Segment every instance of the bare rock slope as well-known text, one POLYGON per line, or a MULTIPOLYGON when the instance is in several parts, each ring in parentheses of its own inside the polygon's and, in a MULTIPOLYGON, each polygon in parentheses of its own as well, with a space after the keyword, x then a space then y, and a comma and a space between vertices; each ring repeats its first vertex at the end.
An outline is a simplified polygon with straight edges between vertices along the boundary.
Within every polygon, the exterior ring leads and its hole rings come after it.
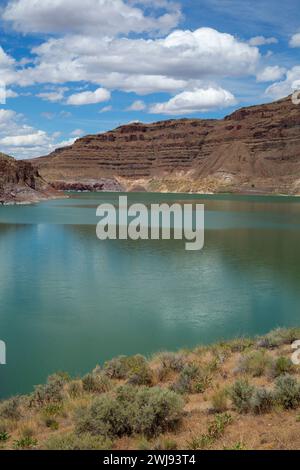
POLYGON ((123 188, 128 190, 143 189, 150 191, 168 191, 215 192, 222 191, 268 193, 300 194, 300 107, 293 104, 290 96, 277 102, 240 109, 222 120, 208 120, 190 119, 170 120, 148 124, 136 123, 123 126, 106 133, 87 136, 79 139, 71 146, 56 150, 48 156, 32 160, 33 165, 38 168, 43 178, 60 188, 72 184, 94 185, 103 181, 102 189, 106 189, 105 181, 114 189, 123 188))
POLYGON ((39 174, 37 168, 34 168, 30 162, 22 161, 18 161, 0 152, 0 204, 30 203, 57 196, 58 194, 39 174))

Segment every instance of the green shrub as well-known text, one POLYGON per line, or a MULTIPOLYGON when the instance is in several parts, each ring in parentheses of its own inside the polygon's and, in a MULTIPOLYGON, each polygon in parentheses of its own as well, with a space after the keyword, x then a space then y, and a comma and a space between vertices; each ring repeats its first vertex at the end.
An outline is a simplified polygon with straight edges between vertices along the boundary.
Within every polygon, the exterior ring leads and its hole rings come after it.
POLYGON ((5 441, 9 440, 10 436, 8 433, 9 432, 4 431, 0 431, 0 442, 7 442, 5 441))
POLYGON ((271 332, 263 337, 258 339, 257 346, 269 349, 274 349, 286 344, 291 344, 300 337, 300 329, 298 328, 287 329, 283 328, 279 328, 271 332))
POLYGON ((232 416, 228 413, 223 413, 215 416, 214 420, 209 423, 208 429, 207 433, 203 434, 199 437, 193 436, 189 442, 188 440, 187 446, 189 450, 195 450, 208 448, 218 439, 223 436, 224 433, 227 426, 232 423, 232 416))
POLYGON ((260 389, 256 389, 251 400, 251 411, 255 414, 262 414, 267 413, 271 411, 274 405, 274 394, 270 391, 267 390, 263 388, 258 388, 260 389))
POLYGON ((228 392, 225 388, 217 390, 213 395, 212 398, 212 405, 213 411, 217 413, 221 413, 227 410, 228 406, 228 392))
POLYGON ((271 362, 271 358, 263 351, 253 351, 242 357, 239 362, 238 368, 238 372, 250 374, 254 377, 259 377, 263 375, 268 367, 270 366, 271 362))
POLYGON ((183 369, 180 374, 177 380, 173 385, 172 383, 171 389, 177 393, 183 394, 188 393, 192 393, 194 389, 195 380, 200 378, 200 372, 199 367, 195 364, 187 364, 183 369))
POLYGON ((255 389, 253 386, 251 386, 247 380, 241 379, 243 380, 237 380, 231 388, 230 392, 230 396, 232 400, 234 406, 239 413, 248 413, 251 409, 251 402, 255 389))
POLYGON ((292 361, 288 358, 284 356, 279 356, 273 363, 271 367, 271 373, 272 377, 276 378, 282 375, 289 374, 293 372, 294 368, 292 361))
POLYGON ((48 377, 46 384, 42 385, 37 385, 32 396, 31 404, 38 406, 43 406, 45 403, 58 402, 62 401, 64 397, 63 390, 64 386, 69 379, 62 373, 54 374, 48 377))
POLYGON ((0 416, 1 418, 17 420, 20 419, 21 415, 20 408, 20 397, 13 397, 1 403, 0 404, 0 416))
POLYGON ((82 381, 76 380, 69 382, 67 389, 69 396, 74 399, 75 398, 79 398, 77 397, 81 396, 83 390, 82 381))
POLYGON ((30 449, 36 446, 38 442, 35 438, 27 436, 25 437, 23 437, 18 440, 15 440, 14 443, 13 447, 16 449, 30 449))
POLYGON ((86 375, 85 375, 82 380, 82 387, 84 391, 91 393, 103 393, 107 392, 111 389, 112 385, 111 380, 104 374, 94 374, 90 373, 86 375))
POLYGON ((126 434, 131 434, 132 430, 132 423, 133 411, 127 402, 126 405, 118 401, 117 398, 105 394, 94 400, 91 405, 85 409, 79 409, 75 417, 76 427, 76 434, 84 434, 89 433, 93 435, 98 435, 114 437, 120 437, 126 434))
POLYGON ((153 450, 169 450, 167 451, 177 450, 178 448, 177 443, 175 440, 166 438, 160 438, 154 443, 153 450))
POLYGON ((182 415, 183 406, 183 402, 181 398, 173 392, 156 387, 152 388, 143 387, 139 388, 128 385, 119 389, 115 397, 104 395, 95 399, 89 407, 78 410, 75 420, 76 422, 76 432, 79 434, 89 433, 93 435, 99 435, 113 437, 120 437, 124 435, 130 435, 134 432, 150 437, 173 428, 179 421, 182 415))
POLYGON ((244 352, 244 351, 252 346, 253 346, 253 340, 252 340, 248 338, 238 338, 229 342, 228 345, 232 353, 240 352, 244 352))
POLYGON ((183 369, 186 363, 186 358, 184 355, 180 353, 164 352, 165 353, 161 353, 158 357, 160 362, 160 365, 158 369, 159 373, 159 378, 160 380, 164 380, 170 372, 181 372, 183 369))
POLYGON ((112 446, 112 442, 108 439, 106 439, 100 436, 92 436, 89 434, 82 434, 79 436, 73 433, 68 434, 63 434, 51 436, 47 441, 45 445, 46 449, 51 450, 110 450, 112 446))
POLYGON ((104 370, 105 374, 111 378, 118 379, 128 379, 129 383, 133 385, 151 385, 152 381, 152 373, 147 361, 143 356, 139 355, 133 356, 120 356, 109 361, 104 364, 104 370))
POLYGON ((295 378, 289 375, 283 375, 278 378, 276 382, 275 391, 275 396, 278 403, 286 409, 293 409, 297 408, 300 404, 300 386, 295 378))
POLYGON ((59 424, 57 420, 56 419, 51 417, 43 416, 42 419, 43 422, 46 427, 53 430, 57 430, 59 428, 59 424))
POLYGON ((174 429, 179 423, 182 417, 184 402, 175 392, 157 387, 151 388, 142 388, 138 390, 134 404, 134 419, 133 428, 134 432, 141 433, 148 437, 154 436, 161 433, 174 429))

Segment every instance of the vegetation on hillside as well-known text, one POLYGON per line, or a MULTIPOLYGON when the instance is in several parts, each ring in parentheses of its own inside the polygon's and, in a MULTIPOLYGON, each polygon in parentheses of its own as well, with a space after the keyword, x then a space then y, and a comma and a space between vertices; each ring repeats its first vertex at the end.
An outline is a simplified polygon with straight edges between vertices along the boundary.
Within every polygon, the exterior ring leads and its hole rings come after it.
POLYGON ((65 450, 96 449, 194 450, 203 449, 300 449, 300 368, 291 363, 291 343, 300 338, 300 328, 294 329, 278 329, 263 337, 253 339, 243 338, 174 353, 162 352, 148 359, 138 355, 131 357, 118 357, 96 368, 82 378, 71 378, 67 373, 58 373, 49 377, 46 384, 37 386, 31 395, 14 397, 0 403, 0 449, 61 449, 65 450), (284 434, 281 428, 284 421, 284 434))

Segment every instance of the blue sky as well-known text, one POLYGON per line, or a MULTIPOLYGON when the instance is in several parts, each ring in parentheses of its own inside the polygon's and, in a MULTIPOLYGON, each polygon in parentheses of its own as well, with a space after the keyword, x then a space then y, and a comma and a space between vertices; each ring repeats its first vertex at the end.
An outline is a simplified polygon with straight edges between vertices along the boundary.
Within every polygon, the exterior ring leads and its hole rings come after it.
POLYGON ((0 102, 0 151, 21 158, 28 158, 47 154, 55 148, 71 143, 82 135, 102 132, 132 121, 152 122, 158 120, 185 117, 208 118, 223 117, 238 107, 280 99, 300 87, 300 25, 299 0, 169 0, 0 0, 1 33, 0 38, 0 102), (4 85, 6 89, 6 101, 3 93, 4 85))

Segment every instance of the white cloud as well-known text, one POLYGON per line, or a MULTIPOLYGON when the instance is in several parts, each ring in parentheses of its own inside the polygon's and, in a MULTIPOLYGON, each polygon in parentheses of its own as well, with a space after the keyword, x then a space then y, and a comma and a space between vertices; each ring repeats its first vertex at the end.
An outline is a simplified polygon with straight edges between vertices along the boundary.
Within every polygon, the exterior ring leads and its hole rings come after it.
POLYGON ((111 105, 107 105, 109 106, 106 106, 100 109, 99 112, 100 113, 105 113, 111 111, 113 109, 111 105))
POLYGON ((111 96, 110 92, 107 90, 103 88, 99 88, 93 92, 89 91, 79 93, 75 94, 69 96, 67 100, 67 104, 71 105, 75 105, 77 106, 82 105, 95 104, 103 102, 110 100, 111 96))
POLYGON ((64 93, 69 89, 67 88, 59 88, 53 91, 44 92, 37 94, 37 97, 41 98, 43 100, 53 102, 59 102, 63 100, 64 98, 64 93))
POLYGON ((181 17, 179 7, 172 2, 161 2, 162 13, 157 16, 151 7, 151 15, 145 15, 142 8, 136 7, 132 4, 144 4, 149 2, 132 2, 130 6, 123 0, 40 0, 10 0, 3 13, 3 19, 12 23, 14 29, 23 33, 64 34, 82 34, 94 35, 98 37, 107 35, 112 36, 122 33, 127 34, 131 32, 139 33, 146 32, 167 32, 178 24, 181 17), (167 6, 174 5, 171 9, 167 6))
POLYGON ((59 142, 57 140, 61 133, 53 133, 52 135, 48 135, 45 131, 28 126, 24 121, 24 116, 15 112, 15 111, 4 109, 0 109, 0 152, 6 153, 15 157, 25 159, 49 154, 54 149, 74 142, 74 139, 69 141, 59 142))
POLYGON ((274 81, 279 80, 285 75, 286 71, 286 69, 277 65, 275 66, 269 66, 258 72, 257 77, 257 81, 260 82, 270 82, 274 81))
POLYGON ((74 136, 75 137, 79 137, 85 134, 85 131, 81 129, 74 129, 76 130, 72 131, 70 135, 74 136))
POLYGON ((278 41, 275 37, 271 37, 267 38, 263 36, 258 36, 254 37, 249 40, 249 44, 252 46, 261 46, 266 45, 277 44, 278 42, 278 41))
POLYGON ((292 38, 291 38, 289 43, 290 47, 291 47, 295 48, 300 47, 300 33, 298 33, 294 35, 293 34, 292 38))
POLYGON ((14 91, 10 89, 7 89, 6 92, 6 97, 7 99, 11 98, 15 98, 19 96, 18 93, 17 93, 14 91))
POLYGON ((142 111, 146 109, 146 104, 141 100, 135 100, 127 109, 127 111, 142 111))
POLYGON ((265 93, 269 96, 274 97, 272 98, 279 99, 285 97, 291 94, 295 90, 300 89, 300 66, 296 66, 286 72, 286 79, 275 83, 269 87, 267 89, 265 93))
POLYGON ((219 88, 211 88, 204 89, 197 89, 190 91, 183 92, 172 98, 168 101, 164 103, 157 103, 150 108, 150 113, 155 114, 181 115, 186 114, 190 114, 198 112, 205 112, 214 109, 224 108, 235 105, 237 102, 234 96, 229 91, 219 88))
POLYGON ((26 134, 8 136, 0 139, 0 145, 16 147, 30 147, 38 145, 43 145, 48 142, 48 138, 47 134, 43 131, 38 130, 32 133, 26 134))
POLYGON ((15 60, 6 53, 0 45, 0 80, 7 85, 12 83, 14 78, 15 66, 15 60))
POLYGON ((50 39, 32 51, 37 57, 35 66, 26 68, 18 73, 17 79, 20 85, 29 85, 36 83, 58 83, 82 81, 93 83, 114 90, 133 91, 139 94, 146 94, 154 92, 177 92, 184 89, 201 85, 201 81, 213 78, 236 77, 245 76, 255 73, 260 57, 259 49, 237 39, 230 34, 222 33, 210 28, 201 28, 195 31, 186 31, 178 30, 161 39, 96 38, 76 35, 50 39))

